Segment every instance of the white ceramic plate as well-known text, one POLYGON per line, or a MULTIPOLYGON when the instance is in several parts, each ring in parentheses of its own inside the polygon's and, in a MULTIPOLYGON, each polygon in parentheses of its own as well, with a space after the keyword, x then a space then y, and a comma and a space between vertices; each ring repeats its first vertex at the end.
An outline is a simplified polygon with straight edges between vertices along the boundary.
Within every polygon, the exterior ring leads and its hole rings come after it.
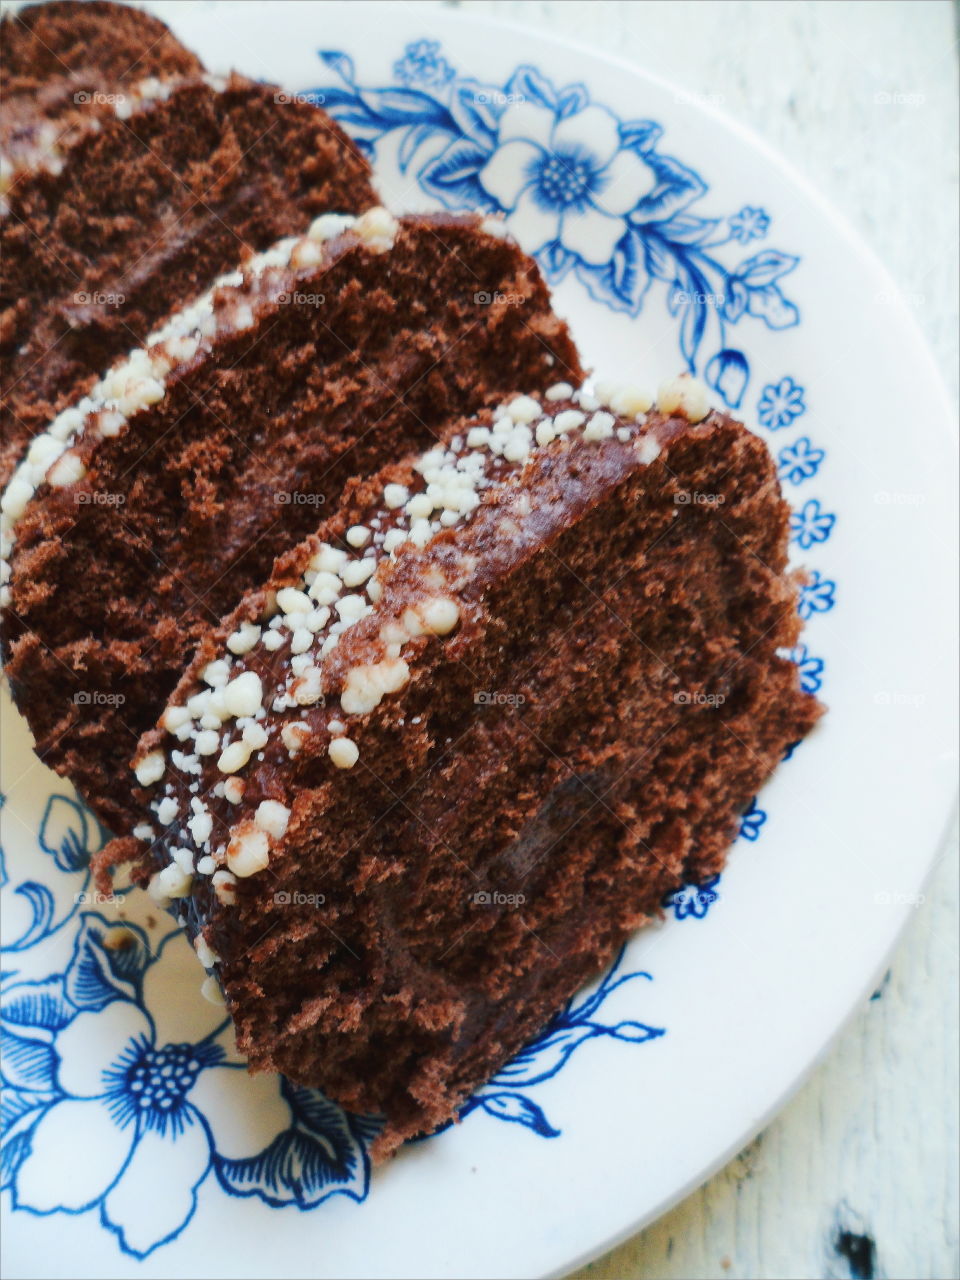
POLYGON ((934 367, 890 279, 828 208, 759 143, 688 95, 632 68, 525 31, 397 5, 271 4, 156 6, 213 69, 232 67, 317 95, 373 153, 384 196, 395 208, 502 207, 523 245, 538 254, 588 361, 611 376, 624 371, 650 384, 691 365, 769 441, 796 509, 795 550, 812 571, 802 675, 832 710, 759 798, 720 884, 685 890, 668 905, 664 923, 639 935, 599 991, 577 999, 532 1051, 477 1096, 460 1126, 406 1150, 371 1178, 362 1123, 275 1078, 251 1080, 238 1064, 217 1010, 201 1001, 190 947, 137 894, 101 902, 89 894, 86 862, 103 833, 31 753, 25 728, 4 708, 5 1141, 6 1272, 20 1276, 520 1277, 565 1271, 619 1241, 694 1187, 752 1136, 796 1086, 866 991, 922 889, 954 787, 949 410, 934 367))

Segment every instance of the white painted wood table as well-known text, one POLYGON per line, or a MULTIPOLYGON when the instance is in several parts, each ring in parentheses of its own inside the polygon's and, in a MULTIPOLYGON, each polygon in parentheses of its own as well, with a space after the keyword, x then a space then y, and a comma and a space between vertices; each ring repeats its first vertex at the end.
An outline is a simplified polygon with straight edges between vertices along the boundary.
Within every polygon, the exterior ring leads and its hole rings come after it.
MULTIPOLYGON (((669 1280, 689 1277, 809 1278, 868 1275, 923 1279, 960 1275, 957 1238, 957 832, 955 823, 927 892, 896 952, 881 988, 852 1021, 806 1086, 759 1138, 710 1182, 648 1229, 578 1274, 576 1280, 669 1280)), ((524 22, 628 59, 712 100, 775 146, 833 202, 889 267, 925 331, 955 396, 957 387, 957 48, 953 9, 947 0, 893 0, 845 3, 826 0, 674 0, 453 0, 457 9, 524 22)))

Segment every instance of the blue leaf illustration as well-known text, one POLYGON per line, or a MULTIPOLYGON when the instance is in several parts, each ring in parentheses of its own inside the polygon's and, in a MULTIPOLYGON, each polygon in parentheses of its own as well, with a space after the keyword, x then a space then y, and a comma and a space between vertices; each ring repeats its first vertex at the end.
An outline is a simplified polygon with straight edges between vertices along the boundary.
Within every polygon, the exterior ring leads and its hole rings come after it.
POLYGON ((34 1039, 26 1039, 5 1031, 0 1038, 2 1049, 2 1078, 5 1087, 35 1092, 51 1093, 57 1090, 56 1078, 57 1057, 50 1045, 34 1039))
POLYGON ((705 370, 705 377, 708 384, 722 395, 726 404, 732 408, 739 408, 749 379, 749 364, 742 352, 734 349, 724 349, 717 353, 708 363, 705 370))
MULTIPOLYGON (((681 350, 686 359, 690 372, 695 374, 697 356, 705 328, 708 313, 707 306, 697 300, 690 300, 685 305, 681 323, 680 342, 681 350)), ((697 295, 707 291, 699 289, 694 291, 697 295)))
POLYGON ((570 1056, 584 1041, 605 1033, 605 1029, 590 1025, 584 1026, 579 1025, 563 1029, 535 1042, 498 1072, 491 1083, 514 1087, 535 1085, 551 1077, 560 1070, 570 1056))
POLYGON ((549 80, 540 74, 534 66, 524 65, 517 69, 506 85, 506 96, 520 102, 531 102, 556 112, 558 104, 556 94, 549 80))
POLYGON ((480 1102, 483 1109, 496 1118, 521 1124, 543 1137, 551 1138, 559 1136, 560 1130, 554 1128, 549 1124, 543 1111, 536 1103, 522 1095, 509 1093, 481 1094, 480 1102))
POLYGON ((493 104, 496 96, 500 91, 472 79, 463 79, 457 85, 450 99, 450 112, 454 122, 463 134, 472 137, 486 147, 487 159, 495 146, 497 127, 497 117, 493 104))
POLYGON ((719 224, 720 219, 704 219, 688 213, 679 213, 669 220, 658 224, 658 235, 664 240, 689 246, 698 246, 710 237, 719 224))
POLYGON ((3 1140, 0 1146, 0 1191, 12 1187, 20 1166, 31 1151, 31 1138, 34 1127, 54 1097, 23 1093, 10 1089, 5 1089, 3 1095, 3 1140))
POLYGON ((355 71, 352 59, 345 53, 341 51, 332 51, 318 50, 318 55, 322 62, 331 68, 347 83, 351 85, 355 84, 355 71))
POLYGON ((50 1033, 58 1031, 71 1020, 75 1012, 66 1001, 63 993, 62 978, 52 977, 43 981, 23 983, 8 989, 4 994, 0 1012, 0 1023, 18 1034, 45 1040, 50 1033))
POLYGON ((366 1196, 369 1176, 369 1161, 362 1142, 354 1132, 348 1118, 341 1109, 315 1091, 304 1089, 284 1080, 281 1086, 294 1114, 294 1125, 276 1137, 265 1150, 253 1157, 230 1159, 214 1153, 214 1165, 218 1178, 229 1191, 240 1196, 257 1195, 271 1205, 297 1204, 302 1208, 310 1207, 335 1194, 342 1194, 359 1201, 366 1196))
POLYGON ((137 1000, 137 987, 131 976, 123 971, 127 963, 122 951, 107 950, 102 943, 104 931, 110 927, 101 917, 91 913, 84 917, 75 942, 73 955, 64 975, 64 991, 67 997, 78 1009, 98 1011, 115 998, 137 1000))
POLYGON ((674 159, 651 152, 644 157, 656 175, 657 181, 653 190, 640 201, 629 217, 634 223, 662 222, 673 217, 705 193, 708 187, 695 172, 674 159))
POLYGON ((752 288, 771 284, 794 269, 799 262, 799 258, 774 250, 766 250, 744 261, 736 270, 734 274, 748 286, 752 288))
POLYGON ((0 951, 7 952, 25 951, 32 946, 50 930, 55 914, 55 901, 52 892, 45 886, 33 881, 27 881, 15 890, 16 894, 26 899, 31 909, 32 918, 30 923, 17 940, 0 947, 0 951))
POLYGON ((434 135, 435 131, 432 125, 424 124, 425 125, 414 126, 407 130, 398 150, 398 165, 402 174, 406 173, 419 147, 427 140, 434 135))
POLYGON ((422 91, 406 88, 389 88, 374 90, 361 90, 358 95, 360 102, 379 117, 388 129, 418 123, 433 123, 450 129, 453 123, 446 107, 422 91))
POLYGON ((488 153, 468 139, 456 139, 440 155, 426 165, 419 175, 421 185, 451 208, 462 207, 465 203, 489 209, 494 207, 493 202, 477 180, 477 173, 486 164, 488 153))
POLYGON ((795 305, 787 300, 776 285, 771 284, 761 288, 749 288, 748 309, 750 314, 762 320, 769 328, 777 330, 791 327, 799 323, 799 310, 795 305))
POLYGON ((566 118, 583 110, 589 103, 589 92, 582 83, 577 83, 564 89, 558 96, 558 116, 562 119, 566 118))
POLYGON ((647 232, 644 236, 645 261, 647 270, 652 277, 669 284, 673 283, 676 277, 676 264, 674 255, 670 247, 661 240, 656 234, 647 232))
POLYGON ((662 127, 654 121, 646 120, 622 122, 619 129, 622 146, 643 154, 653 148, 662 135, 662 127))
POLYGON ((637 1044, 661 1037, 665 1034, 665 1029, 657 1028, 637 1021, 627 1020, 617 1024, 611 1028, 602 1028, 604 1032, 615 1039, 637 1044))
POLYGON ((637 228, 630 228, 618 244, 609 263, 602 268, 586 268, 578 265, 577 276, 586 286, 592 297, 607 304, 613 309, 635 315, 639 313, 644 296, 650 284, 650 277, 646 269, 643 240, 637 228))
POLYGON ((732 324, 737 322, 745 312, 749 298, 749 291, 742 281, 732 276, 727 283, 723 307, 723 316, 725 320, 732 324))
POLYGON ((554 241, 537 251, 535 256, 552 284, 556 285, 567 273, 576 260, 575 255, 564 248, 559 241, 554 241))
POLYGON ((83 806, 71 798, 61 795, 53 795, 48 800, 40 826, 39 843, 44 852, 52 855, 58 868, 65 872, 74 872, 85 868, 89 861, 89 823, 83 806))

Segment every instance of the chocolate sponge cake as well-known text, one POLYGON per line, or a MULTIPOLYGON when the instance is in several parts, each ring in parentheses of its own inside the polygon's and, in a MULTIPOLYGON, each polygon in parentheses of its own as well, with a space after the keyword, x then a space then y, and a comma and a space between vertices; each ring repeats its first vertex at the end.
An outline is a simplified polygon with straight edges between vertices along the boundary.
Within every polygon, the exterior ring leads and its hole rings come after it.
POLYGON ((154 723, 203 630, 234 606, 243 591, 268 577, 273 560, 316 528, 319 506, 338 501, 351 474, 373 473, 387 460, 428 445, 445 421, 496 401, 515 384, 541 390, 559 377, 578 383, 583 375, 566 327, 554 314, 536 264, 505 236, 502 222, 473 216, 413 216, 397 220, 378 208, 359 218, 321 215, 305 236, 286 239, 170 319, 37 436, 0 501, 3 572, 2 638, 11 688, 33 731, 40 757, 72 780, 103 821, 120 835, 133 825, 127 763, 141 733, 154 723), (501 294, 503 304, 478 305, 477 294, 501 294))
POLYGON ((198 58, 178 41, 162 21, 139 8, 106 0, 49 0, 45 3, 26 5, 0 18, 0 50, 4 69, 2 97, 5 102, 14 95, 52 96, 67 77, 95 78, 96 85, 124 85, 148 76, 194 73, 203 70, 198 58))
MULTIPOLYGON (((143 14, 122 6, 123 21, 112 21, 112 5, 56 5, 60 30, 73 22, 93 39, 89 62, 30 93, 6 91, 0 110, 4 216, 0 222, 0 389, 3 393, 0 483, 5 483, 31 437, 106 370, 114 358, 140 343, 169 310, 196 296, 243 258, 303 229, 322 211, 361 212, 376 203, 366 159, 329 116, 309 103, 235 75, 224 80, 208 76, 143 14), (141 61, 135 63, 133 20, 145 22, 141 61), (126 59, 131 70, 115 82, 126 59)), ((2 24, 14 46, 24 18, 13 16, 2 24)), ((27 51, 15 63, 26 68, 18 84, 31 84, 27 51)), ((47 29, 37 16, 29 32, 47 29)))
POLYGON ((249 1064, 321 1088, 348 1108, 385 1117, 375 1156, 452 1118, 467 1095, 517 1052, 579 986, 607 965, 626 936, 657 913, 665 892, 719 871, 741 814, 788 747, 809 732, 820 711, 780 652, 797 641, 796 583, 786 567, 787 512, 765 444, 726 414, 710 413, 698 387, 683 379, 663 389, 656 410, 638 391, 621 387, 600 401, 563 383, 451 427, 424 456, 350 485, 338 512, 278 563, 271 578, 204 639, 156 728, 142 740, 134 765, 150 819, 105 852, 98 869, 105 888, 111 863, 136 858, 136 877, 188 927, 214 997, 222 989, 249 1064))

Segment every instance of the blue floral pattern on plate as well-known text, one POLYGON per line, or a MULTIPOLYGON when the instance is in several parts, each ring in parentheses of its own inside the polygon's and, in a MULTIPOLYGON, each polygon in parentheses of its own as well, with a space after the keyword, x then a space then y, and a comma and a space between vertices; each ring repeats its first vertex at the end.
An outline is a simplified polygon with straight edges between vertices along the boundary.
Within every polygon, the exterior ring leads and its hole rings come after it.
POLYGON ((556 85, 533 66, 520 66, 502 86, 461 75, 446 61, 437 42, 422 40, 411 43, 393 68, 401 87, 368 87, 359 82, 353 60, 343 51, 321 51, 320 57, 339 82, 308 89, 371 154, 387 138, 397 140, 400 172, 414 174, 422 190, 447 208, 500 211, 522 245, 535 256, 552 285, 573 273, 594 300, 616 311, 638 315, 653 284, 658 285, 679 334, 680 349, 690 373, 700 372, 731 408, 740 406, 750 378, 749 360, 729 332, 748 317, 773 330, 791 329, 801 321, 798 307, 783 293, 782 280, 796 268, 800 258, 773 248, 731 260, 730 250, 766 236, 771 220, 767 211, 747 205, 728 218, 703 216, 692 207, 706 195, 709 186, 699 173, 659 148, 664 129, 654 120, 621 120, 606 105, 593 101, 584 84, 556 85))
POLYGON ((804 396, 804 388, 789 377, 784 377, 777 383, 768 384, 764 387, 758 404, 757 414, 760 424, 772 430, 778 430, 789 426, 806 411, 804 396))
MULTIPOLYGON (((185 939, 172 929, 153 950, 143 927, 115 916, 88 890, 88 858, 106 834, 72 797, 51 795, 38 827, 39 849, 26 874, 9 874, 0 850, 0 881, 5 905, 15 904, 16 928, 6 947, 0 1038, 3 1052, 2 1183, 17 1210, 38 1215, 95 1213, 126 1255, 139 1259, 182 1234, 196 1212, 198 1189, 205 1184, 279 1208, 313 1209, 335 1196, 359 1202, 369 1193, 368 1148, 379 1126, 373 1118, 350 1116, 319 1093, 274 1076, 249 1077, 236 1053, 224 1010, 211 1006, 167 1027, 159 986, 164 967, 186 952, 192 974, 200 975, 185 939), (160 1151, 174 1170, 161 1198, 150 1194, 151 1170, 160 1151), (25 964, 59 945, 61 959, 27 975, 25 964), (250 1117, 250 1129, 237 1136, 236 1115, 250 1117)), ((410 42, 393 64, 394 84, 366 87, 345 52, 320 52, 325 73, 338 81, 311 91, 369 153, 391 139, 398 167, 444 208, 500 211, 554 285, 570 276, 596 303, 633 318, 658 295, 687 369, 701 374, 730 408, 740 407, 750 386, 751 363, 735 336, 748 320, 772 334, 798 326, 800 311, 783 290, 800 258, 775 248, 756 249, 774 222, 766 209, 747 203, 728 217, 700 210, 709 184, 695 169, 661 148, 665 130, 654 120, 620 118, 581 84, 557 85, 533 66, 521 66, 500 85, 459 73, 434 40, 410 42)), ((652 979, 647 972, 623 972, 623 953, 594 990, 575 996, 536 1040, 464 1105, 461 1118, 476 1112, 556 1139, 562 1117, 548 1115, 535 1092, 590 1041, 603 1040, 639 1045, 662 1038, 664 1029, 633 1018, 605 1020, 602 1007, 615 991, 652 979)), ((768 431, 785 431, 807 412, 806 389, 791 376, 763 386, 756 401, 757 420, 768 431)), ((782 481, 796 486, 818 475, 826 455, 806 434, 781 447, 778 464, 782 481)), ((698 885, 683 885, 663 901, 676 920, 703 919, 719 899, 717 875, 698 885)), ((828 539, 835 519, 812 497, 791 520, 792 533, 801 550, 813 550, 828 539)), ((834 608, 836 583, 812 569, 798 607, 806 619, 834 608)), ((790 654, 807 692, 820 690, 825 664, 801 645, 790 654)), ((741 821, 741 837, 756 841, 768 817, 754 802, 741 821)))

